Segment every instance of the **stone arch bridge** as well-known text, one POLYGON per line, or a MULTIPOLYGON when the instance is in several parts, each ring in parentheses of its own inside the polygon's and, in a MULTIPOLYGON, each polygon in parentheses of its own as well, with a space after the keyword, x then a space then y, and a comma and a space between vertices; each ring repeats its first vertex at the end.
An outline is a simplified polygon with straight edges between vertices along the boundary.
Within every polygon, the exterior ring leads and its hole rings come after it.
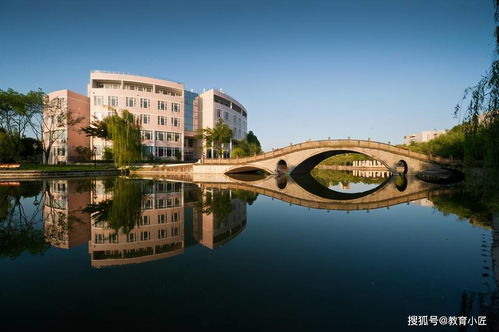
POLYGON ((456 165, 455 161, 419 153, 387 144, 368 140, 334 139, 310 141, 285 147, 258 155, 243 158, 221 159, 205 159, 202 163, 193 164, 192 172, 203 174, 222 174, 241 173, 262 170, 272 174, 282 173, 293 174, 307 174, 319 163, 325 159, 338 154, 347 153, 360 153, 379 161, 394 173, 398 166, 404 166, 404 173, 415 174, 425 169, 435 167, 449 167, 456 165))

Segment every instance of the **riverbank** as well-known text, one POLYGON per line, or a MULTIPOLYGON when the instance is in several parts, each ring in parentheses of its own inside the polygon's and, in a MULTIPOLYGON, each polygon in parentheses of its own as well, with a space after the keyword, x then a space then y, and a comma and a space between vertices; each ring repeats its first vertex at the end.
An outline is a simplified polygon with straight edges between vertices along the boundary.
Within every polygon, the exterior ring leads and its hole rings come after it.
POLYGON ((9 180, 26 179, 39 178, 76 177, 99 176, 107 176, 129 174, 129 169, 120 170, 111 165, 100 165, 96 166, 84 165, 23 165, 17 169, 0 169, 0 180, 9 180))

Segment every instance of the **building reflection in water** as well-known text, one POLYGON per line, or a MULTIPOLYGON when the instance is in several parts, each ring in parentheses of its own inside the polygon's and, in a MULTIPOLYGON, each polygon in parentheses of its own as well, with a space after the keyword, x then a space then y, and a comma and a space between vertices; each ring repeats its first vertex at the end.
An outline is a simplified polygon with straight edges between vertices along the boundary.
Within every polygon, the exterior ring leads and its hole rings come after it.
POLYGON ((81 211, 90 203, 90 197, 89 192, 82 187, 82 182, 73 180, 53 180, 45 183, 43 213, 45 238, 52 246, 67 249, 80 245, 88 241, 90 234, 90 216, 81 211))
POLYGON ((46 182, 44 206, 45 236, 52 246, 69 249, 87 242, 92 266, 99 267, 121 265, 151 261, 170 257, 184 253, 185 248, 198 243, 213 249, 229 241, 242 231, 246 224, 246 202, 233 195, 232 191, 206 188, 200 189, 197 185, 178 182, 139 180, 124 180, 123 183, 132 184, 140 188, 140 201, 135 201, 132 195, 123 195, 115 194, 116 181, 111 180, 87 180, 86 184, 73 180, 58 180, 46 182), (112 220, 117 217, 115 209, 126 209, 137 203, 138 213, 126 215, 118 214, 121 220, 112 220))

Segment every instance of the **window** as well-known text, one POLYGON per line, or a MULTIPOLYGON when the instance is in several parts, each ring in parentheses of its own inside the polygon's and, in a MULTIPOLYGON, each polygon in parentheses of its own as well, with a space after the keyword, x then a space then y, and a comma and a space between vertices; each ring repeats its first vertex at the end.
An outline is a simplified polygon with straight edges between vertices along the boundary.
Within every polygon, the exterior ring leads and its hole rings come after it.
POLYGON ((159 230, 158 231, 158 239, 166 238, 167 236, 167 231, 165 229, 161 229, 159 230))
POLYGON ((178 142, 180 141, 180 133, 178 133, 168 132, 167 135, 167 141, 171 141, 178 142))
POLYGON ((140 101, 140 107, 143 108, 149 108, 150 106, 150 100, 146 98, 141 98, 140 101))
POLYGON ((236 124, 236 116, 237 115, 233 114, 233 124, 236 124))
POLYGON ((179 213, 177 212, 173 212, 172 216, 171 220, 172 218, 172 222, 178 222, 179 220, 179 213))
POLYGON ((150 216, 146 215, 142 216, 142 217, 140 221, 140 225, 149 225, 150 223, 150 216))
POLYGON ((164 101, 158 101, 158 110, 167 110, 167 103, 164 101))
POLYGON ((158 116, 158 125, 164 125, 162 126, 166 125, 166 120, 164 116, 158 116))
POLYGON ((144 140, 152 140, 152 131, 141 131, 141 139, 144 140))
POLYGON ((103 105, 104 103, 104 97, 102 96, 94 96, 94 105, 103 105))
POLYGON ((219 109, 217 109, 217 118, 220 119, 222 118, 222 111, 219 109))
POLYGON ((135 107, 136 105, 136 99, 133 97, 126 97, 126 106, 129 107, 135 107))
POLYGON ((104 243, 104 238, 103 234, 96 234, 95 237, 95 243, 104 243))
POLYGON ((180 112, 180 104, 176 103, 172 103, 172 111, 175 112, 180 112))
POLYGON ((141 114, 140 117, 140 121, 142 124, 146 124, 150 123, 150 116, 148 115, 141 114))
POLYGON ((156 202, 156 208, 164 208, 166 206, 165 201, 165 199, 157 199, 156 202))
POLYGON ((133 242, 137 241, 137 238, 135 233, 129 233, 127 236, 127 242, 133 242))
POLYGON ((173 228, 172 229, 172 236, 178 236, 180 233, 180 229, 179 227, 175 227, 173 228))
POLYGON ((118 106, 118 97, 116 96, 108 96, 108 105, 111 106, 115 107, 118 106))
POLYGON ((146 231, 142 232, 141 233, 141 241, 145 241, 150 239, 150 232, 146 231))
POLYGON ((165 141, 166 139, 166 132, 160 131, 156 131, 156 140, 161 141, 165 141))
POLYGON ((172 126, 176 127, 180 127, 180 119, 178 118, 171 118, 172 122, 171 120, 172 126))
POLYGON ((158 224, 161 224, 166 223, 166 214, 159 214, 158 217, 158 224))
POLYGON ((229 118, 229 116, 228 112, 224 112, 224 120, 227 122, 229 118))
POLYGON ((63 147, 58 147, 57 150, 57 156, 65 156, 65 148, 63 147))
POLYGON ((120 242, 118 240, 118 234, 116 233, 112 233, 114 234, 110 234, 109 237, 109 243, 116 243, 120 242))

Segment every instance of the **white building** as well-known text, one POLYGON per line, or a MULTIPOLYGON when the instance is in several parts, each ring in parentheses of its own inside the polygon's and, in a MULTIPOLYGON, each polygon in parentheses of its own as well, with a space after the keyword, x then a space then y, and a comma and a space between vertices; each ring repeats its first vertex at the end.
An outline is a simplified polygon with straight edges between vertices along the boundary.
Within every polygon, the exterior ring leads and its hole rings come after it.
POLYGON ((405 145, 409 145, 413 142, 419 143, 420 142, 427 142, 447 132, 447 130, 429 130, 413 134, 404 136, 404 143, 405 145))

